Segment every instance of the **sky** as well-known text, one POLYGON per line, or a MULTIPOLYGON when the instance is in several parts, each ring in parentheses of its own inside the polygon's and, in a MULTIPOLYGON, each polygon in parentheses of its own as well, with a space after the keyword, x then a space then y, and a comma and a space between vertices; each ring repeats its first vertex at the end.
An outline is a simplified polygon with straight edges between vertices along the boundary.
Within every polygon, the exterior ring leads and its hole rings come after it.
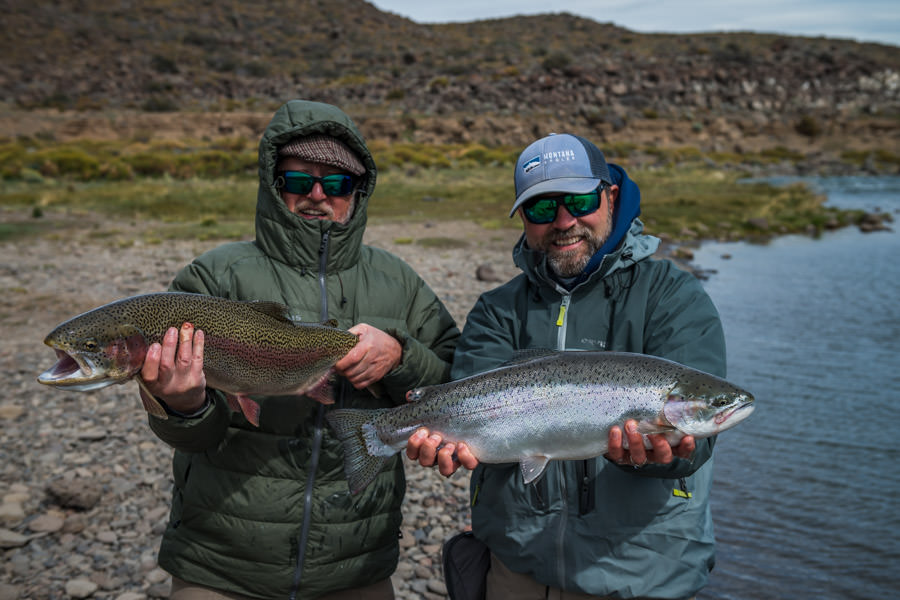
POLYGON ((519 15, 565 12, 590 18, 599 22, 610 22, 634 31, 646 33, 669 32, 697 33, 702 32, 744 31, 809 36, 824 36, 900 46, 900 0, 556 0, 454 0, 450 2, 431 2, 420 0, 369 0, 380 10, 397 14, 421 23, 462 22, 519 15))

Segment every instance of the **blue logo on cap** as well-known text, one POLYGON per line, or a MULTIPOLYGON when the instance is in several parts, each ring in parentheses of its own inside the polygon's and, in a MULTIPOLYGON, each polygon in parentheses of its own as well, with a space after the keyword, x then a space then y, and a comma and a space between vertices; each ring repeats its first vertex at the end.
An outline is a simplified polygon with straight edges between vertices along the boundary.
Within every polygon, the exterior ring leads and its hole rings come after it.
POLYGON ((541 157, 539 155, 527 161, 523 165, 523 173, 527 174, 532 170, 540 166, 541 162, 541 157))

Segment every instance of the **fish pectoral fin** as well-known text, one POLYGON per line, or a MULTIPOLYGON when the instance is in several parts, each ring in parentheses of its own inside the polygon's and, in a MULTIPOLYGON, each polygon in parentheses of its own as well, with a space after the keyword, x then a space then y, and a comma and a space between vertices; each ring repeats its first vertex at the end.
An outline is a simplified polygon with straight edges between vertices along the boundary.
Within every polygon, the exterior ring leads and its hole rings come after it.
POLYGON ((141 401, 144 408, 148 413, 156 417, 164 420, 168 420, 168 414, 155 396, 155 395, 150 392, 142 378, 138 375, 134 379, 143 393, 140 394, 141 401))
POLYGON ((523 476, 524 483, 528 484, 539 478, 545 469, 550 459, 549 457, 538 455, 540 456, 531 456, 523 458, 520 462, 520 465, 523 476))
POLYGON ((673 430, 674 429, 671 425, 645 420, 640 420, 637 425, 637 432, 643 435, 665 433, 673 430))
POLYGON ((245 394, 226 394, 228 404, 233 410, 241 412, 247 420, 254 426, 259 427, 259 419, 260 407, 258 403, 245 394))

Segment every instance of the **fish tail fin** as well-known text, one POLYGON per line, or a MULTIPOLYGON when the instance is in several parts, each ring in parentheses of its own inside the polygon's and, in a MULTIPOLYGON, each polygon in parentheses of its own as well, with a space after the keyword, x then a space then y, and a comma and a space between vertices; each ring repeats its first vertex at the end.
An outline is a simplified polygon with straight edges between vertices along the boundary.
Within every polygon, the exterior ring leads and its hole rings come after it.
POLYGON ((341 441, 344 449, 344 457, 345 472, 351 493, 356 494, 360 492, 372 482, 393 454, 399 452, 379 439, 372 422, 375 416, 386 409, 365 410, 355 409, 338 409, 326 412, 326 417, 337 438, 341 441))

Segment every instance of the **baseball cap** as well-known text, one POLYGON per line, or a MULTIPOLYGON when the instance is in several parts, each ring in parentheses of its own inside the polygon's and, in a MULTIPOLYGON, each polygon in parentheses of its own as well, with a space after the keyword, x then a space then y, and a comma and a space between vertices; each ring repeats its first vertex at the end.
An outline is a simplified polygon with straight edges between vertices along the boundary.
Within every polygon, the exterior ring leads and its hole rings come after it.
POLYGON ((510 213, 510 218, 514 215, 519 206, 530 199, 548 193, 571 194, 584 194, 596 189, 601 183, 612 184, 607 164, 602 152, 592 143, 586 139, 572 134, 551 134, 530 144, 520 155, 517 161, 514 175, 516 199, 510 213))
POLYGON ((279 148, 278 153, 279 157, 293 157, 312 162, 321 163, 343 169, 354 175, 359 176, 365 173, 365 168, 355 153, 345 144, 336 138, 325 135, 311 135, 307 136, 294 138, 279 148))

